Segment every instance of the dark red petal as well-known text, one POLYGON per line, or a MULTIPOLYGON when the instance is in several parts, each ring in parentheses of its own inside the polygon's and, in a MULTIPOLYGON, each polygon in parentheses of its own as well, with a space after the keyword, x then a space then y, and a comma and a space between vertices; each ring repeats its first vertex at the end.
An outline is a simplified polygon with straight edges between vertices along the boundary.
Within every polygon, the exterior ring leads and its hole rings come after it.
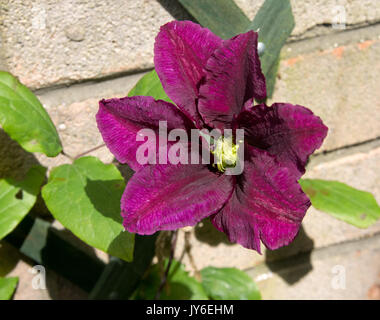
POLYGON ((222 40, 209 30, 198 25, 190 21, 174 21, 162 26, 156 38, 154 50, 154 60, 156 71, 168 96, 173 100, 184 113, 201 127, 201 121, 196 106, 196 100, 198 96, 199 83, 204 75, 204 68, 208 59, 213 52, 222 44, 222 40))
POLYGON ((152 129, 156 135, 158 141, 158 135, 159 121, 167 121, 167 125, 168 131, 176 128, 188 131, 194 127, 191 121, 175 106, 167 102, 160 100, 155 100, 151 97, 137 96, 118 99, 103 100, 99 102, 99 110, 96 117, 98 127, 107 146, 119 162, 128 164, 134 171, 138 170, 141 166, 136 160, 136 152, 139 146, 146 142, 142 141, 136 141, 136 136, 139 130, 144 129, 152 129))
POLYGON ((260 239, 268 248, 273 250, 290 243, 296 235, 306 212, 310 205, 309 199, 303 192, 295 177, 288 168, 281 167, 274 157, 262 150, 256 149, 248 146, 249 159, 245 161, 244 174, 238 176, 233 196, 221 211, 210 218, 217 229, 226 233, 231 242, 236 242, 247 248, 256 250, 260 253, 260 239))
POLYGON ((154 166, 146 166, 136 173, 129 181, 122 198, 121 205, 125 228, 130 232, 141 234, 151 234, 159 230, 172 230, 183 227, 194 225, 201 220, 220 210, 230 196, 233 189, 230 176, 220 175, 210 172, 206 166, 200 165, 156 165, 154 166))
POLYGON ((207 74, 205 82, 201 85, 198 109, 203 119, 208 125, 222 129, 222 128, 231 126, 231 122, 236 115, 240 112, 245 102, 251 98, 264 99, 266 95, 265 79, 261 71, 260 62, 257 52, 257 33, 252 31, 244 33, 224 42, 222 46, 215 50, 215 51, 207 62, 206 67, 207 74))
POLYGON ((245 130, 245 137, 247 142, 252 145, 265 150, 274 155, 281 165, 289 167, 298 178, 305 172, 305 166, 308 158, 314 151, 320 147, 327 134, 328 129, 323 123, 321 119, 313 114, 310 110, 302 106, 282 103, 275 103, 272 107, 268 107, 263 104, 254 106, 242 112, 237 119, 238 127, 245 130))

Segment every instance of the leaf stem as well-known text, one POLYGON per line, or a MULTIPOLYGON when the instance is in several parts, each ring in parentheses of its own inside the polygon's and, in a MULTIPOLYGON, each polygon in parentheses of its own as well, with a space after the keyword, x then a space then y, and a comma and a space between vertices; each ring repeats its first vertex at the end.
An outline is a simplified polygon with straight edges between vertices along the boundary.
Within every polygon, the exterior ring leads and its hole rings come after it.
POLYGON ((171 247, 170 254, 167 266, 163 277, 160 285, 157 291, 155 298, 157 300, 160 298, 162 291, 165 286, 167 282, 170 269, 174 256, 177 240, 177 235, 178 231, 176 230, 171 232, 171 247))
POLYGON ((87 154, 97 150, 105 146, 105 143, 102 144, 86 151, 75 156, 74 159, 75 160, 87 154))
POLYGON ((59 153, 66 157, 72 161, 74 160, 72 156, 71 156, 66 153, 65 152, 62 148, 62 151, 59 153))

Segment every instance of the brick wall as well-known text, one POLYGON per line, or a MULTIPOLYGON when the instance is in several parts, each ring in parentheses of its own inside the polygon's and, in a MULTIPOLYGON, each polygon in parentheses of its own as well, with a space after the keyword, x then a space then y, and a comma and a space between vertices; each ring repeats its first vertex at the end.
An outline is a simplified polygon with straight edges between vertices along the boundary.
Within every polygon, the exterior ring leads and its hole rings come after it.
MULTIPOLYGON (((1 38, 0 67, 13 73, 25 84, 34 90, 48 111, 59 131, 66 153, 74 155, 103 143, 94 119, 99 98, 124 97, 145 71, 153 67, 153 42, 160 25, 173 19, 189 18, 188 14, 174 1, 136 0, 95 0, 38 0, 2 0, 1 5, 1 38)), ((361 0, 341 1, 316 0, 292 0, 296 26, 283 52, 273 101, 284 101, 307 106, 323 119, 330 129, 323 148, 312 158, 307 171, 307 177, 339 180, 361 189, 371 191, 380 203, 380 89, 378 77, 380 70, 380 1, 361 0), (331 28, 337 6, 346 10, 346 28, 342 30, 331 28)), ((206 222, 194 229, 191 234, 192 252, 198 268, 209 265, 245 268, 257 280, 264 298, 371 298, 380 276, 379 238, 380 222, 365 231, 350 226, 314 209, 310 209, 304 221, 302 232, 291 246, 274 252, 265 252, 261 255, 229 243, 206 222), (334 265, 343 265, 347 271, 347 289, 336 290, 331 287, 334 265)), ((64 163, 68 159, 59 157, 52 159, 39 155, 35 157, 26 153, 0 130, 0 176, 22 174, 32 164, 37 162, 50 167, 64 163)), ((235 0, 248 17, 252 19, 263 1, 235 0)), ((113 157, 105 147, 92 153, 105 161, 112 161, 113 157)), ((178 257, 184 242, 184 232, 180 232, 178 257)), ((185 261, 190 271, 194 269, 186 256, 185 261)))

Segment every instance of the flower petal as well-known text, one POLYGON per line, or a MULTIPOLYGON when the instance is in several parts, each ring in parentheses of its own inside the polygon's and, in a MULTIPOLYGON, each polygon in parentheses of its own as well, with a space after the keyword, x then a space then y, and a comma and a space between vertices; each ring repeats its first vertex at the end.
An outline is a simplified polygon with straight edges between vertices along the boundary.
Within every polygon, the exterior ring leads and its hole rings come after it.
POLYGON ((184 113, 201 127, 201 121, 196 106, 196 100, 198 96, 199 83, 204 75, 204 67, 211 54, 222 44, 222 40, 209 30, 200 26, 190 21, 173 21, 162 26, 156 38, 154 50, 154 60, 156 71, 168 96, 173 100, 184 113))
POLYGON ((99 103, 99 110, 96 117, 98 127, 107 146, 119 162, 128 164, 134 171, 138 170, 141 166, 136 159, 136 152, 139 146, 145 143, 145 141, 136 141, 136 136, 139 130, 144 129, 152 129, 158 138, 159 121, 167 121, 167 127, 168 131, 176 128, 188 131, 194 126, 190 120, 186 118, 177 107, 167 102, 160 100, 155 100, 151 97, 136 96, 117 99, 101 100, 99 103))
POLYGON ((205 166, 201 165, 155 165, 153 166, 146 166, 136 173, 129 181, 121 201, 122 215, 124 219, 124 226, 127 231, 140 234, 152 234, 159 230, 172 230, 183 227, 194 225, 201 220, 218 211, 228 199, 233 189, 230 176, 214 174, 205 166))
POLYGON ((305 172, 305 166, 309 157, 314 151, 320 147, 327 134, 328 129, 323 123, 321 119, 313 114, 310 110, 302 106, 283 103, 274 103, 271 108, 263 104, 254 106, 242 112, 237 118, 238 127, 245 130, 245 136, 248 143, 261 149, 267 150, 271 154, 275 155, 277 159, 283 165, 289 167, 298 178, 305 172))
POLYGON ((273 250, 290 243, 296 235, 306 212, 310 205, 309 199, 303 192, 295 177, 288 168, 281 167, 274 157, 262 150, 247 146, 249 157, 245 162, 244 173, 237 177, 234 194, 222 210, 211 217, 211 221, 217 229, 226 233, 231 242, 236 242, 247 248, 257 250, 260 254, 260 239, 269 249, 273 250))
POLYGON ((198 109, 203 119, 208 125, 222 129, 230 124, 233 119, 241 110, 246 101, 253 98, 260 100, 266 98, 266 92, 265 79, 261 71, 260 62, 257 51, 257 41, 258 35, 253 31, 249 31, 224 42, 222 46, 215 51, 207 62, 206 67, 207 72, 205 82, 201 85, 198 109))

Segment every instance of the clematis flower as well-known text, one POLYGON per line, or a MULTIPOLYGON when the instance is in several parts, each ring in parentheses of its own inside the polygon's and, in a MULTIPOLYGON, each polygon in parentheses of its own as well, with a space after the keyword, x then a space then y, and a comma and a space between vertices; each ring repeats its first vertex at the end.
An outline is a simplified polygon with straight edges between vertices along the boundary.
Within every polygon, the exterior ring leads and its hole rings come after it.
POLYGON ((100 101, 97 117, 98 127, 109 149, 121 163, 126 163, 136 171, 128 183, 121 201, 121 212, 125 229, 137 234, 152 234, 159 230, 170 230, 194 225, 208 216, 218 230, 226 233, 230 241, 260 252, 260 241, 268 248, 273 250, 290 243, 296 235, 310 202, 298 183, 310 154, 320 147, 327 133, 327 128, 318 117, 305 107, 286 103, 276 103, 269 107, 264 104, 253 105, 255 101, 266 99, 265 79, 262 73, 257 50, 258 33, 251 31, 238 35, 228 40, 222 40, 209 30, 189 21, 175 21, 162 26, 155 42, 154 55, 155 68, 166 93, 176 105, 149 97, 138 96, 100 101), (236 176, 226 175, 223 169, 236 165, 237 159, 236 145, 219 140, 220 158, 225 162, 216 168, 209 165, 197 164, 168 164, 140 165, 136 160, 136 150, 144 142, 136 141, 136 133, 143 128, 149 128, 157 132, 161 120, 167 121, 168 130, 178 128, 186 130, 207 128, 230 129, 244 129, 244 172, 236 176))

